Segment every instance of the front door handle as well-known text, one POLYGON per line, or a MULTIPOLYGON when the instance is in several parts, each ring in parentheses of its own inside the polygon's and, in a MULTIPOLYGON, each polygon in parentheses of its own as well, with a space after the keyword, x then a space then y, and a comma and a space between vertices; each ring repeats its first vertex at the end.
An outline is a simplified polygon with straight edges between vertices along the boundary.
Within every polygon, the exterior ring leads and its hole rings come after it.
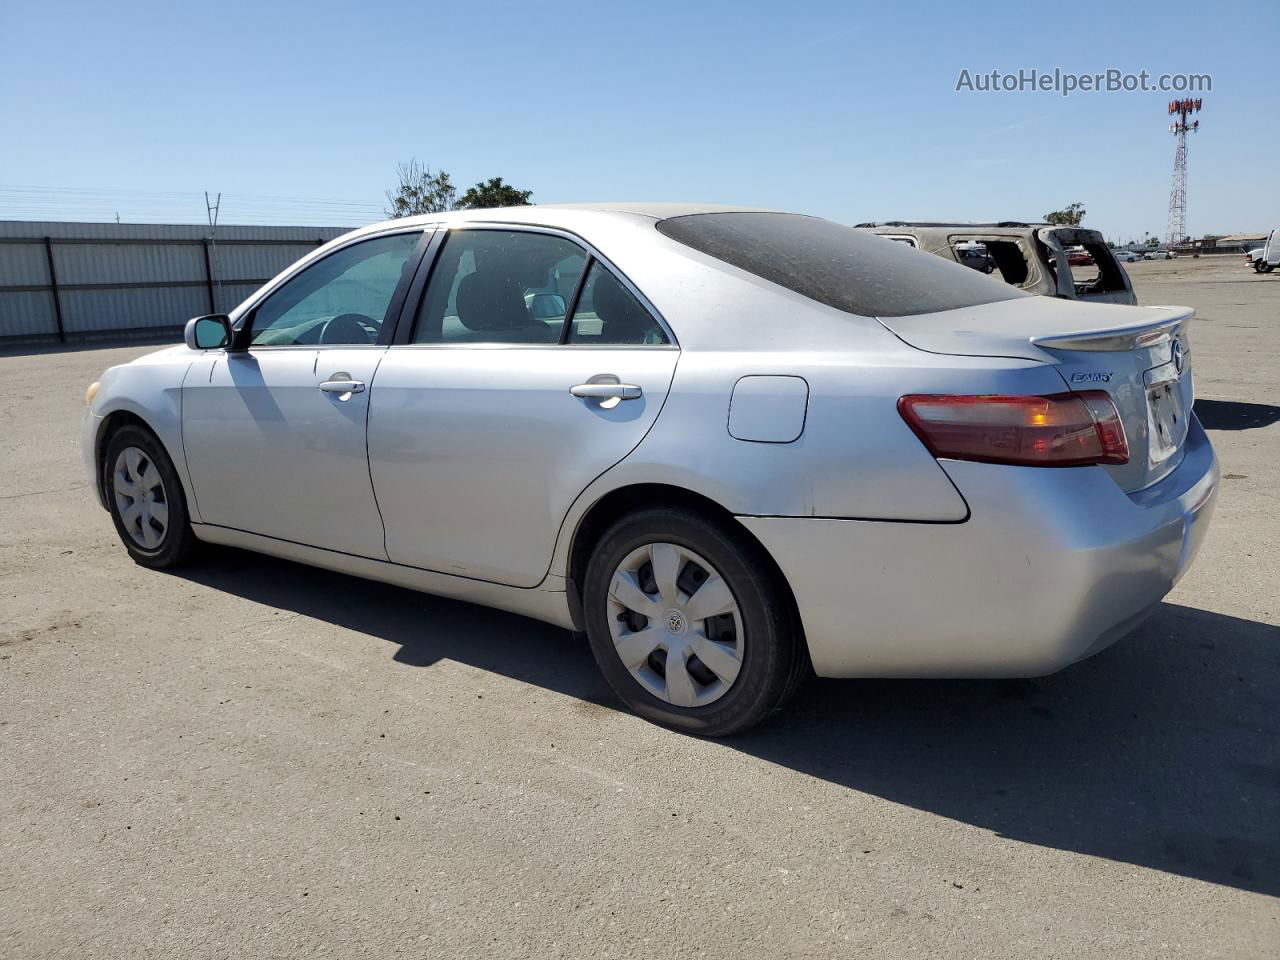
POLYGON ((339 394, 338 399, 344 401, 349 400, 352 394, 364 392, 366 388, 366 383, 352 379, 350 374, 345 372, 333 373, 331 378, 319 384, 319 390, 326 393, 339 394))
POLYGON ((606 382, 596 382, 576 385, 570 388, 570 392, 574 397, 604 400, 632 400, 641 398, 643 394, 642 388, 638 385, 606 382))

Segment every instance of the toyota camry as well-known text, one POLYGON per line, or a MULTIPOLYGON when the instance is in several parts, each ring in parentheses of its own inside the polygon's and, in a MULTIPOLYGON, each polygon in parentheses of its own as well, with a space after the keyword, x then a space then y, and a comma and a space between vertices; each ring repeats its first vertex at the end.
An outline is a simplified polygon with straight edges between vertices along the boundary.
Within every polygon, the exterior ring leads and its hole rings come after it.
POLYGON ((1194 413, 1188 309, 1091 304, 1031 296, 962 266, 823 219, 784 213, 686 205, 530 206, 429 215, 367 226, 318 248, 227 314, 192 319, 182 344, 110 369, 89 389, 81 439, 89 480, 135 562, 165 568, 190 560, 200 542, 228 545, 520 613, 584 634, 606 680, 623 703, 650 720, 707 736, 744 730, 783 704, 810 672, 829 677, 1015 677, 1047 674, 1099 651, 1133 629, 1190 565, 1210 519, 1218 480, 1217 459, 1194 413))

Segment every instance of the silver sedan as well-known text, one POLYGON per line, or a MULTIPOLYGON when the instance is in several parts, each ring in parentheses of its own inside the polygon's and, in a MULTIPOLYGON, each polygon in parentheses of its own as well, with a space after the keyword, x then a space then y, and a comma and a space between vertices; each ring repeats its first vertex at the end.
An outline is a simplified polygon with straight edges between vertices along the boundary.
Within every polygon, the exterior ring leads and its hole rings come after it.
POLYGON ((782 213, 665 204, 487 209, 399 220, 348 233, 299 261, 230 313, 191 320, 183 344, 109 370, 90 388, 82 438, 89 479, 136 562, 162 568, 189 560, 200 542, 225 544, 517 612, 584 633, 604 675, 623 703, 651 720, 707 736, 742 731, 784 703, 810 672, 836 677, 1004 677, 1048 674, 1101 649, 1134 627, 1190 565, 1211 516, 1218 462, 1193 412, 1187 308, 1091 305, 1031 296, 959 265, 821 219, 782 213))

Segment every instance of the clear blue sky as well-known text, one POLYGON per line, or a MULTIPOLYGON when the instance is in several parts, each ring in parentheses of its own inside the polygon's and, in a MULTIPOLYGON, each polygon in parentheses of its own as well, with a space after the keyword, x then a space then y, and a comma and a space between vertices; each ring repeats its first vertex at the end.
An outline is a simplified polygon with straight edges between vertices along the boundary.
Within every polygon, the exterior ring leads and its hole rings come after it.
POLYGON ((1174 146, 1160 93, 956 93, 958 73, 1025 68, 1210 73, 1214 81, 1190 155, 1189 228, 1193 234, 1267 228, 1280 224, 1280 136, 1275 79, 1280 47, 1280 4, 1136 3, 886 3, 607 2, 486 0, 459 2, 158 3, 7 0, 0 4, 0 218, 109 218, 117 208, 123 220, 201 220, 204 189, 224 192, 223 222, 364 222, 377 217, 398 161, 412 158, 448 170, 461 186, 496 175, 535 192, 535 201, 694 200, 786 208, 849 222, 893 218, 1034 218, 1077 199, 1088 207, 1087 223, 1114 237, 1164 232, 1174 146), (273 197, 342 200, 347 206, 267 200, 273 197))

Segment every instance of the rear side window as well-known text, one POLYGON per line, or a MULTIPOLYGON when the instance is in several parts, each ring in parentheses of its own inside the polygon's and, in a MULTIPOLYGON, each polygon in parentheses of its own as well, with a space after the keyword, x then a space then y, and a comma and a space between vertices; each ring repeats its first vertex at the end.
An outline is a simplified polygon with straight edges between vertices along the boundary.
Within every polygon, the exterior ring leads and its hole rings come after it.
POLYGON ((1090 296, 1126 290, 1124 271, 1105 243, 1085 242, 1082 250, 1088 255, 1085 259, 1077 257, 1077 262, 1073 263, 1068 259, 1077 296, 1090 296))
POLYGON ((661 345, 670 343, 665 333, 643 305, 626 288, 616 277, 596 261, 591 266, 574 313, 567 340, 570 344, 629 345, 661 345))
POLYGON ((936 256, 926 255, 899 243, 818 218, 782 213, 730 212, 686 215, 663 220, 656 225, 660 233, 702 252, 828 306, 861 316, 903 316, 964 308, 1028 295, 992 278, 936 256))
POLYGON ((976 241, 969 238, 961 239, 953 238, 951 242, 954 256, 959 263, 987 274, 998 274, 1007 283, 1019 287, 1027 282, 1029 275, 1028 262, 1022 245, 1017 240, 992 238, 976 241))

